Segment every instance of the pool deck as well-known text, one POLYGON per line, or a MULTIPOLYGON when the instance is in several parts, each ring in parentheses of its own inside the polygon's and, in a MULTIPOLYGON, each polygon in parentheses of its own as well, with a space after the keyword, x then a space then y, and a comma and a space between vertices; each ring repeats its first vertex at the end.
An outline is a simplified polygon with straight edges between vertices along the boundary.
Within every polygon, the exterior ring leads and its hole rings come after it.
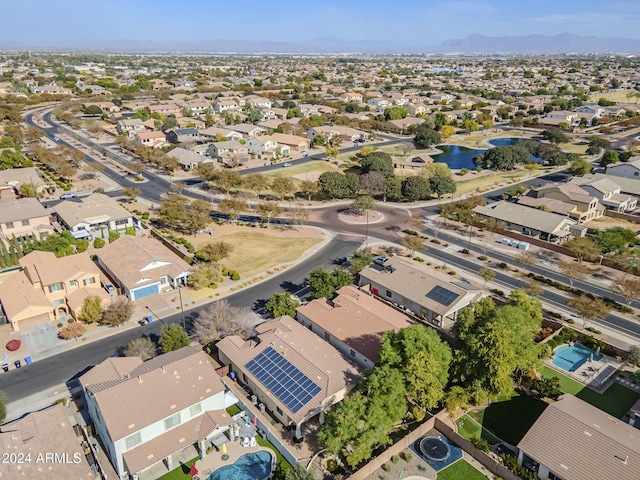
MULTIPOLYGON (((552 359, 545 360, 544 363, 551 368, 576 381, 585 385, 599 393, 604 392, 613 382, 608 381, 615 378, 614 375, 624 364, 611 357, 602 354, 601 360, 588 360, 574 371, 570 372, 553 364, 552 359)), ((558 347, 554 350, 554 356, 556 350, 568 345, 565 344, 558 347)))
POLYGON ((240 439, 235 441, 226 443, 226 454, 229 458, 225 461, 222 460, 222 453, 219 451, 213 451, 206 455, 203 459, 196 462, 196 467, 199 472, 199 477, 204 480, 214 471, 220 467, 233 464, 238 458, 244 454, 262 451, 267 451, 271 456, 275 455, 271 449, 257 445, 253 447, 243 447, 240 442, 240 439))

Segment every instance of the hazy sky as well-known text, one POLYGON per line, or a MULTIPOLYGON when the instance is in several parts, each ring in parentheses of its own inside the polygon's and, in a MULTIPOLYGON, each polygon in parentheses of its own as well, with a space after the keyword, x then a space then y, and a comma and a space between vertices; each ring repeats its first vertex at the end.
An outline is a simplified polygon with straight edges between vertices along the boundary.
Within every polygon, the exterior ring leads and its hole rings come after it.
POLYGON ((44 46, 69 45, 120 39, 168 42, 182 41, 192 43, 218 39, 273 41, 308 40, 330 36, 348 40, 374 40, 409 46, 434 45, 450 38, 462 38, 474 33, 495 36, 511 35, 572 33, 586 35, 640 38, 640 1, 636 0, 438 0, 315 0, 229 0, 224 2, 213 0, 28 0, 15 1, 3 0, 0 10, 3 20, 0 32, 0 47, 9 44, 22 44, 44 46))

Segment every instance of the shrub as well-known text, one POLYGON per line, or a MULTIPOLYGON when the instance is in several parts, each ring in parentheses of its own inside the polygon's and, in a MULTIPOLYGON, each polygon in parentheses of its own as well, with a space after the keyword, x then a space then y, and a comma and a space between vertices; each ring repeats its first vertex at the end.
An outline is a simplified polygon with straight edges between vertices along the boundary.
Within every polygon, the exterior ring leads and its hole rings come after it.
POLYGON ((536 474, 527 468, 517 463, 517 458, 503 454, 501 454, 500 457, 505 467, 510 470, 522 479, 525 480, 537 480, 538 478, 536 474))
POLYGON ((501 290, 497 289, 493 289, 490 291, 496 295, 500 296, 504 296, 504 292, 501 290))
POLYGON ((569 319, 566 319, 566 322, 570 324, 575 324, 575 320, 571 318, 567 318, 569 319))
POLYGON ((403 455, 403 457, 404 461, 409 462, 413 459, 413 457, 412 453, 408 452, 405 452, 403 455))
POLYGON ((599 330, 593 327, 587 327, 586 330, 592 333, 596 334, 600 334, 603 333, 599 330))
POLYGON ((456 274, 456 272, 454 271, 449 271, 448 274, 452 276, 455 276, 456 274))
POLYGON ((482 255, 477 258, 482 261, 486 261, 487 260, 487 256, 482 255))
POLYGON ((144 220, 148 220, 150 216, 149 212, 143 212, 142 215, 142 219, 144 220))
POLYGON ((385 463, 382 467, 386 472, 390 472, 392 468, 393 467, 389 464, 385 463))
POLYGON ((508 267, 506 263, 505 262, 501 262, 498 266, 502 269, 506 269, 508 267))
POLYGON ((419 257, 415 256, 417 257, 413 257, 413 260, 417 261, 422 263, 426 261, 423 258, 419 257))
POLYGON ((391 457, 391 461, 394 463, 396 463, 400 460, 399 459, 398 455, 394 455, 391 457))
POLYGON ((603 341, 597 339, 589 335, 584 337, 582 344, 586 347, 591 349, 592 350, 596 350, 600 349, 601 352, 605 349, 605 345, 603 341))
POLYGON ((95 240, 94 238, 93 246, 97 249, 102 248, 104 247, 106 242, 105 241, 103 238, 96 238, 95 240))
POLYGON ((475 437, 471 439, 471 443, 478 449, 486 453, 487 453, 491 450, 489 444, 486 439, 479 437, 475 437))
POLYGON ((231 280, 235 281, 240 280, 240 276, 238 272, 234 270, 229 272, 229 276, 231 280))
POLYGON ((58 323, 57 326, 57 328, 62 328, 63 326, 63 324, 62 323, 58 323))
POLYGON ((469 254, 470 253, 468 249, 466 248, 465 248, 461 250, 461 253, 465 254, 469 254))
POLYGON ((433 239, 432 238, 431 243, 437 244, 441 244, 441 242, 437 239, 433 239))
POLYGON ((416 231, 408 229, 404 229, 406 230, 403 230, 403 234, 404 233, 408 235, 411 235, 418 236, 418 233, 416 231))

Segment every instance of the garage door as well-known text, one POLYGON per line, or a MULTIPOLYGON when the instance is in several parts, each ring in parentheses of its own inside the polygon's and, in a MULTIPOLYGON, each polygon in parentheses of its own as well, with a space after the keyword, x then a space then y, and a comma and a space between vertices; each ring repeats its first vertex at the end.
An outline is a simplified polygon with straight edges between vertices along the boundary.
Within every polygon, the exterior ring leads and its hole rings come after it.
POLYGON ((159 292, 159 284, 149 285, 149 286, 138 289, 132 290, 132 300, 136 300, 144 297, 156 294, 159 292))
POLYGON ((20 330, 22 330, 44 324, 50 323, 50 318, 48 314, 42 314, 30 318, 19 321, 19 326, 20 330))

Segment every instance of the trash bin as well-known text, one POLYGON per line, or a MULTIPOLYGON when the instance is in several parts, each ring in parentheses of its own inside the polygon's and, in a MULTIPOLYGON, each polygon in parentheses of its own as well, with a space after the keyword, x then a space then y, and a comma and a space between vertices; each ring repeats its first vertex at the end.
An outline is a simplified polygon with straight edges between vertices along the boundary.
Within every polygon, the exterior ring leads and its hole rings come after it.
POLYGON ((147 323, 152 323, 153 321, 153 320, 152 316, 148 316, 146 317, 147 323))
POLYGON ((2 364, 2 369, 4 372, 8 372, 9 370, 9 365, 7 364, 2 364))
POLYGON ((21 362, 20 360, 16 360, 15 362, 14 360, 14 364, 16 368, 20 368, 21 366, 21 362))
POLYGON ((28 356, 24 358, 26 365, 31 365, 32 363, 32 358, 29 356, 28 356))

